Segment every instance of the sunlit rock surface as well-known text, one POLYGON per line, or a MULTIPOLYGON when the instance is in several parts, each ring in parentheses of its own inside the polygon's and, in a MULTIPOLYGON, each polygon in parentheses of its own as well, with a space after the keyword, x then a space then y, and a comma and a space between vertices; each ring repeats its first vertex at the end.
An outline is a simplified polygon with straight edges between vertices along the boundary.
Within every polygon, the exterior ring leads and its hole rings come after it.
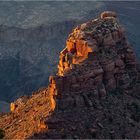
POLYGON ((89 138, 96 139, 110 139, 114 138, 123 139, 125 138, 136 139, 140 137, 140 131, 139 127, 140 123, 140 101, 139 103, 140 96, 139 92, 140 88, 140 69, 137 64, 134 51, 128 41, 123 27, 120 24, 117 17, 108 10, 101 14, 106 16, 99 15, 99 17, 88 22, 80 25, 73 29, 66 41, 66 46, 60 53, 59 62, 57 72, 55 75, 49 77, 49 84, 48 88, 41 89, 28 98, 28 96, 24 96, 11 103, 11 112, 7 114, 0 114, 0 127, 5 133, 4 138, 15 138, 36 139, 34 138, 57 139, 85 139, 89 138))
POLYGON ((60 94, 66 94, 66 92, 75 92, 79 91, 83 92, 87 91, 94 90, 99 93, 99 96, 105 96, 106 92, 114 89, 120 87, 123 89, 127 89, 131 83, 137 76, 136 63, 136 59, 135 54, 132 47, 129 43, 125 34, 125 30, 119 23, 116 13, 107 11, 102 13, 100 17, 96 19, 83 24, 75 28, 68 38, 66 44, 66 48, 62 52, 61 50, 57 76, 51 77, 49 82, 52 82, 52 85, 56 84, 57 85, 52 87, 60 90, 60 94))
POLYGON ((112 3, 106 1, 102 2, 97 2, 93 1, 89 2, 80 1, 74 2, 69 1, 69 2, 60 1, 56 2, 51 2, 42 1, 44 2, 39 2, 7 1, 1 1, 0 4, 0 55, 0 100, 8 102, 13 101, 19 97, 23 95, 28 95, 40 88, 48 85, 48 80, 49 75, 52 75, 56 68, 58 62, 59 52, 63 49, 65 45, 65 41, 72 28, 93 18, 97 17, 98 13, 105 10, 115 10, 119 16, 120 21, 124 26, 127 32, 128 37, 130 42, 134 47, 137 55, 137 59, 140 60, 140 48, 139 50, 140 43, 139 38, 140 34, 139 30, 140 26, 140 22, 138 17, 139 13, 140 2, 126 2, 128 1, 120 2, 110 2, 112 3))

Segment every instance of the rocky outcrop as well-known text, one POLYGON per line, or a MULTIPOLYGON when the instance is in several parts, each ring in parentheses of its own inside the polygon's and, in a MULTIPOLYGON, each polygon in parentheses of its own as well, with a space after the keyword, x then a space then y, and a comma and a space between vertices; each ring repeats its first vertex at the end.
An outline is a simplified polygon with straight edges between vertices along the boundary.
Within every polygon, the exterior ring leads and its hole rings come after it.
POLYGON ((139 85, 137 81, 138 75, 137 77, 138 72, 136 66, 136 60, 134 51, 127 39, 124 28, 120 25, 115 12, 102 12, 99 18, 83 24, 75 28, 69 36, 66 42, 66 46, 60 53, 60 58, 58 68, 58 73, 54 76, 50 76, 49 81, 50 82, 49 91, 56 99, 56 108, 50 119, 46 119, 46 124, 48 124, 48 132, 41 134, 37 134, 30 138, 54 138, 59 139, 63 138, 72 139, 85 139, 89 138, 93 139, 106 138, 110 139, 115 138, 138 138, 140 129, 134 132, 139 124, 140 123, 138 110, 140 109, 138 89, 139 85), (136 108, 137 111, 131 112, 130 109, 136 108), (133 85, 136 81, 137 85, 133 85))
POLYGON ((70 100, 73 100, 79 104, 83 104, 82 102, 83 98, 85 102, 89 102, 86 96, 86 92, 93 92, 93 94, 97 94, 97 97, 100 98, 105 97, 108 91, 115 90, 113 89, 120 88, 126 91, 131 84, 133 80, 137 78, 136 61, 135 55, 133 49, 133 48, 128 41, 124 29, 120 24, 118 20, 115 12, 110 12, 109 11, 101 13, 100 17, 96 19, 83 24, 75 28, 69 36, 66 42, 66 46, 60 53, 60 58, 58 68, 58 72, 56 76, 50 76, 50 91, 59 97, 63 100, 64 98, 65 105, 69 106, 69 102, 73 102, 70 100), (84 96, 81 100, 81 95, 84 96))
POLYGON ((115 12, 105 11, 101 13, 100 16, 101 19, 113 17, 116 18, 117 17, 117 13, 115 12))
POLYGON ((46 118, 50 115, 52 111, 54 111, 55 106, 55 102, 52 95, 49 93, 47 88, 43 88, 32 94, 32 96, 28 97, 29 96, 24 96, 15 101, 16 102, 11 103, 11 112, 8 114, 4 114, 1 116, 0 117, 0 127, 5 133, 5 138, 17 138, 21 139, 30 137, 34 133, 38 133, 42 131, 44 129, 48 130, 48 125, 44 122, 46 122, 46 118))
POLYGON ((11 111, 9 114, 1 115, 0 122, 0 128, 2 128, 6 134, 4 138, 47 138, 52 139, 54 138, 59 139, 66 138, 70 139, 85 138, 83 139, 92 138, 99 138, 103 139, 104 138, 110 139, 115 138, 140 138, 140 131, 139 127, 140 123, 140 101, 139 103, 140 96, 139 92, 140 86, 140 81, 136 78, 140 79, 140 71, 136 64, 136 60, 134 52, 126 37, 124 29, 120 24, 116 16, 116 13, 107 11, 103 13, 96 19, 83 24, 75 28, 69 36, 66 42, 66 47, 60 52, 60 56, 57 75, 49 77, 49 84, 48 88, 42 89, 30 97, 25 96, 20 98, 11 104, 11 111))

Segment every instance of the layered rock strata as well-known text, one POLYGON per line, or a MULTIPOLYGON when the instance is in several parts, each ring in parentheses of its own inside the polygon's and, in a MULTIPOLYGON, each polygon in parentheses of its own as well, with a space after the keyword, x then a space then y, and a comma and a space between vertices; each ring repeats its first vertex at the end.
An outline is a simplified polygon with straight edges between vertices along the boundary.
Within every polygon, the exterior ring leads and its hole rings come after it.
POLYGON ((50 76, 50 83, 49 88, 53 95, 57 95, 57 97, 65 100, 65 103, 71 102, 79 99, 82 105, 82 99, 86 100, 86 97, 81 97, 81 96, 86 96, 86 93, 91 92, 99 98, 106 96, 107 92, 119 88, 126 90, 130 86, 132 82, 137 76, 136 63, 136 59, 135 54, 132 47, 128 41, 124 29, 120 24, 118 20, 115 12, 104 12, 96 19, 92 20, 77 27, 71 32, 66 42, 66 46, 60 53, 60 58, 58 68, 58 72, 56 76, 50 76))
POLYGON ((28 97, 29 96, 24 96, 16 100, 15 102, 11 103, 11 112, 7 114, 0 116, 0 129, 4 130, 5 134, 5 139, 25 139, 32 136, 34 133, 38 133, 45 129, 47 132, 48 128, 48 127, 46 123, 45 124, 46 118, 50 115, 53 110, 54 112, 55 104, 55 103, 53 99, 53 96, 49 93, 47 88, 43 88, 34 93, 32 96, 28 97))
POLYGON ((139 115, 140 106, 139 102, 140 96, 139 91, 140 87, 139 84, 140 72, 139 68, 136 68, 136 60, 133 48, 127 40, 124 29, 120 24, 118 20, 115 12, 102 12, 99 18, 83 24, 75 28, 69 36, 66 42, 66 47, 61 51, 57 75, 49 77, 49 86, 35 93, 30 97, 22 97, 11 104, 11 111, 9 114, 1 115, 0 122, 0 128, 2 128, 6 134, 4 138, 55 138, 59 139, 64 138, 109 138, 140 138, 139 132, 140 114, 139 115))

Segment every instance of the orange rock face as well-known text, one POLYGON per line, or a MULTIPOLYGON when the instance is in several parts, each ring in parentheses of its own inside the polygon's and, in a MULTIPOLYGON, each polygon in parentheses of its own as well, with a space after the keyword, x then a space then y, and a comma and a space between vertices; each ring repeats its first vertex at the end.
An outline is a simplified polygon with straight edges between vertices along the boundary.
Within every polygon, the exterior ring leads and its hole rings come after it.
POLYGON ((13 112, 14 111, 16 107, 14 103, 11 103, 10 106, 10 111, 13 112))
POLYGON ((99 97, 104 97, 108 91, 118 88, 126 89, 129 86, 133 79, 135 79, 137 74, 136 67, 136 61, 134 52, 127 39, 126 40, 125 32, 124 28, 119 24, 116 13, 107 11, 102 13, 99 18, 83 24, 75 28, 68 38, 66 42, 66 46, 60 54, 60 56, 57 75, 52 78, 54 79, 50 81, 51 90, 57 92, 58 97, 68 96, 66 95, 74 96, 75 92, 84 93, 84 92, 97 91, 99 97))
POLYGON ((11 104, 11 111, 9 114, 5 114, 4 116, 0 118, 0 128, 2 128, 5 132, 5 139, 24 139, 28 138, 34 134, 34 133, 38 133, 44 130, 48 130, 48 126, 46 123, 46 119, 51 113, 55 108, 55 101, 52 94, 49 92, 47 91, 50 89, 44 88, 35 93, 30 97, 24 96, 20 98, 16 101, 12 103, 11 104))
MULTIPOLYGON (((124 29, 119 23, 114 12, 103 12, 98 18, 89 22, 83 24, 75 28, 69 36, 66 42, 66 46, 60 53, 59 59, 58 70, 57 74, 49 77, 49 85, 47 89, 40 90, 38 93, 33 95, 29 98, 25 96, 20 98, 16 101, 11 104, 11 113, 0 119, 0 128, 4 128, 4 130, 7 134, 5 138, 28 138, 34 134, 32 133, 38 133, 44 130, 48 131, 49 125, 54 125, 57 119, 51 119, 55 122, 47 122, 46 118, 55 110, 58 114, 58 116, 62 119, 59 115, 59 110, 63 115, 65 109, 69 109, 74 107, 83 108, 89 107, 93 107, 96 99, 99 101, 100 99, 105 98, 109 91, 116 89, 116 88, 126 92, 126 91, 131 84, 137 77, 136 61, 135 54, 132 47, 129 43, 126 37, 124 29)), ((100 127, 104 127, 101 124, 100 127)), ((124 106, 124 100, 123 103, 124 106)))

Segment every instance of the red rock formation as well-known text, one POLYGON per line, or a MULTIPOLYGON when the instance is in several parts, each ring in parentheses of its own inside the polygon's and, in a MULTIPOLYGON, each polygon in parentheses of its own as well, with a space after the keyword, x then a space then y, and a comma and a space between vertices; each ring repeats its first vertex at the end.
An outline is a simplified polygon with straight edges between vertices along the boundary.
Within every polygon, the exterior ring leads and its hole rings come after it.
POLYGON ((62 96, 69 95, 71 96, 75 94, 76 91, 81 93, 93 90, 98 92, 98 95, 101 97, 106 95, 108 91, 118 88, 124 89, 128 88, 132 81, 132 80, 136 78, 137 71, 136 70, 136 61, 134 52, 126 37, 124 28, 120 25, 116 16, 116 12, 104 12, 99 16, 101 17, 91 21, 83 24, 75 28, 69 36, 66 42, 66 47, 60 54, 60 58, 58 68, 58 72, 56 76, 51 76, 50 81, 50 91, 56 91, 59 97, 62 96))
POLYGON ((44 130, 48 130, 48 125, 45 123, 47 116, 48 118, 52 111, 54 111, 55 106, 55 102, 53 97, 46 87, 45 89, 40 89, 39 91, 35 93, 30 97, 24 96, 20 98, 16 101, 12 103, 11 104, 11 112, 8 114, 6 114, 2 117, 0 117, 0 128, 4 130, 5 132, 5 137, 6 139, 10 138, 14 139, 15 138, 22 139, 27 138, 31 136, 35 133, 38 133, 44 130))
MULTIPOLYGON (((96 138, 95 133, 98 138, 112 138, 115 130, 116 134, 115 138, 124 138, 121 127, 130 129, 127 133, 128 137, 125 138, 132 138, 135 134, 135 138, 139 138, 139 129, 136 135, 136 130, 139 125, 139 119, 140 114, 136 112, 133 115, 133 111, 129 111, 131 101, 132 105, 138 109, 139 103, 139 98, 131 98, 130 95, 124 94, 114 96, 110 95, 106 96, 109 92, 115 89, 119 89, 113 94, 118 94, 119 91, 127 91, 133 82, 137 77, 136 60, 134 52, 126 37, 124 29, 119 23, 115 13, 109 12, 105 12, 101 14, 99 18, 83 24, 75 28, 69 36, 66 42, 66 46, 60 53, 57 75, 48 77, 50 83, 47 89, 40 90, 39 92, 29 97, 23 97, 12 103, 11 104, 11 113, 3 116, 0 120, 0 128, 3 128, 6 134, 5 138, 38 138, 63 138, 64 129, 66 134, 78 134, 80 138, 96 138), (49 119, 50 113, 54 110, 54 114, 49 119), (112 123, 114 115, 116 117, 112 123), (105 128, 102 124, 103 122, 106 127, 105 128), (130 134, 131 130, 134 134, 130 134), (107 100, 101 100, 105 98, 107 100), (131 113, 131 116, 127 115, 131 113), (121 125, 120 121, 123 122, 121 125), (133 120, 138 122, 133 122, 133 120)), ((129 90, 130 94, 140 97, 134 91, 139 91, 139 85, 135 85, 133 90, 129 90)), ((72 138, 77 138, 75 135, 72 138)))

